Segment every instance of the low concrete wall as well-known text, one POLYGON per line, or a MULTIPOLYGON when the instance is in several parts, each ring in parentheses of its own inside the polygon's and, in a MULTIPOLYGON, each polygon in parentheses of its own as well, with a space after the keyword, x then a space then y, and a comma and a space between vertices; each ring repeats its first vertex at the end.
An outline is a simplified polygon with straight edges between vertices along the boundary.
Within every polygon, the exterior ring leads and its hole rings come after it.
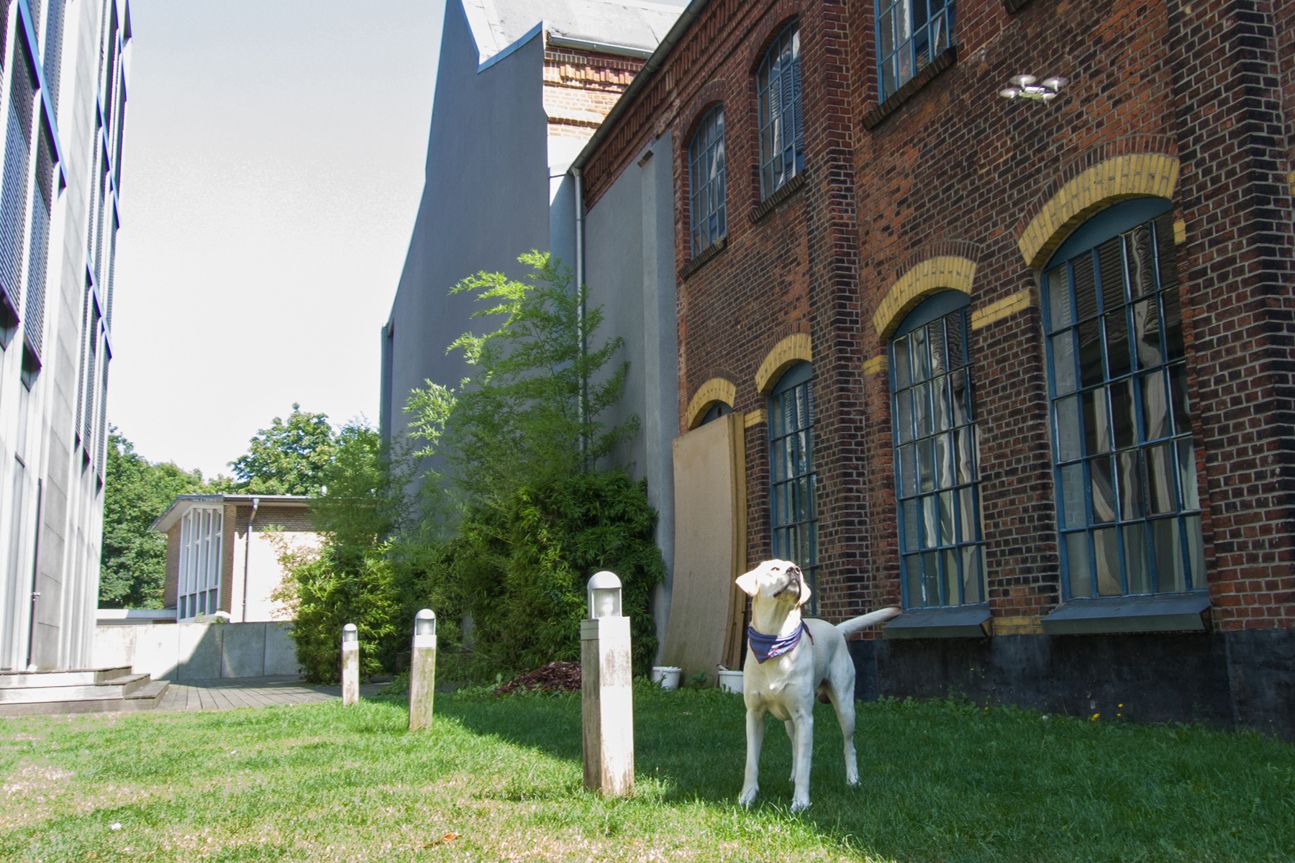
POLYGON ((290 675, 300 674, 291 635, 291 623, 255 622, 251 623, 178 623, 100 624, 96 626, 94 664, 98 667, 131 666, 134 672, 177 682, 214 679, 290 675))

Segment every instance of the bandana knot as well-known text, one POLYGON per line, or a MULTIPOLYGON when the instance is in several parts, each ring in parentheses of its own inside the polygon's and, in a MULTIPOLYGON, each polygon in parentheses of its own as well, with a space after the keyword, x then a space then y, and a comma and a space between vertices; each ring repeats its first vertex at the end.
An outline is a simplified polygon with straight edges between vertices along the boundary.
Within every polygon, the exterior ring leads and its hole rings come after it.
POLYGON ((784 637, 763 634, 749 626, 747 631, 748 643, 758 662, 763 662, 790 652, 799 644, 802 635, 807 631, 803 622, 792 634, 784 637))

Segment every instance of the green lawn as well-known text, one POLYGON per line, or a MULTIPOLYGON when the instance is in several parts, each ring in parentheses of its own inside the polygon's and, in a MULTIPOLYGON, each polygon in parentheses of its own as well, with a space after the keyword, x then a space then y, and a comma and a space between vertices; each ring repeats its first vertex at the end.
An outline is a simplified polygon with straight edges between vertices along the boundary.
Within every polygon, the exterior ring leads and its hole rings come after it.
POLYGON ((628 800, 603 800, 582 790, 578 696, 438 695, 435 728, 410 736, 402 699, 373 699, 351 709, 334 704, 225 712, 0 720, 0 860, 69 860, 800 861, 1295 861, 1295 746, 1253 735, 1221 733, 1193 727, 1144 727, 945 702, 886 702, 859 706, 860 788, 844 788, 839 734, 829 708, 819 706, 810 810, 790 815, 789 746, 783 732, 772 724, 766 737, 761 801, 751 812, 737 807, 744 748, 741 698, 713 690, 665 692, 636 688, 637 796, 628 800))

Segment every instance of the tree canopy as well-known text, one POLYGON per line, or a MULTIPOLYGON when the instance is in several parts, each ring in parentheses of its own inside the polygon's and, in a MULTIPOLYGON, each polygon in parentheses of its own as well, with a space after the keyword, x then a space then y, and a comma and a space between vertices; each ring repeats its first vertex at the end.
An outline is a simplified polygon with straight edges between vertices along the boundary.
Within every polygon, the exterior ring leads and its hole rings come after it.
POLYGON ((104 495, 104 518, 100 589, 100 604, 105 607, 161 608, 166 562, 166 537, 149 527, 178 495, 210 491, 200 472, 183 470, 172 463, 151 463, 136 452, 133 444, 113 428, 109 435, 104 495))
POLYGON ((325 483, 325 474, 333 459, 336 442, 333 430, 325 414, 302 411, 297 402, 286 419, 276 416, 269 427, 261 429, 250 439, 247 452, 230 463, 236 479, 233 490, 249 494, 318 496, 325 483))

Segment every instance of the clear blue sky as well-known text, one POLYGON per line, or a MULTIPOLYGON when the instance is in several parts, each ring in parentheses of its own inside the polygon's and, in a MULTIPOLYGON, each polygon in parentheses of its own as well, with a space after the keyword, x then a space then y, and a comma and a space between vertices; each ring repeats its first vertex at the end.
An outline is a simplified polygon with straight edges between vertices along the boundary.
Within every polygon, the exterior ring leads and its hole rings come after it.
POLYGON ((151 461, 171 461, 211 477, 244 451, 249 437, 299 401, 303 409, 324 412, 336 423, 363 416, 377 423, 380 330, 389 310, 420 196, 444 0, 382 0, 358 4, 341 0, 132 0, 133 39, 122 185, 122 205, 108 402, 108 419, 151 461))

